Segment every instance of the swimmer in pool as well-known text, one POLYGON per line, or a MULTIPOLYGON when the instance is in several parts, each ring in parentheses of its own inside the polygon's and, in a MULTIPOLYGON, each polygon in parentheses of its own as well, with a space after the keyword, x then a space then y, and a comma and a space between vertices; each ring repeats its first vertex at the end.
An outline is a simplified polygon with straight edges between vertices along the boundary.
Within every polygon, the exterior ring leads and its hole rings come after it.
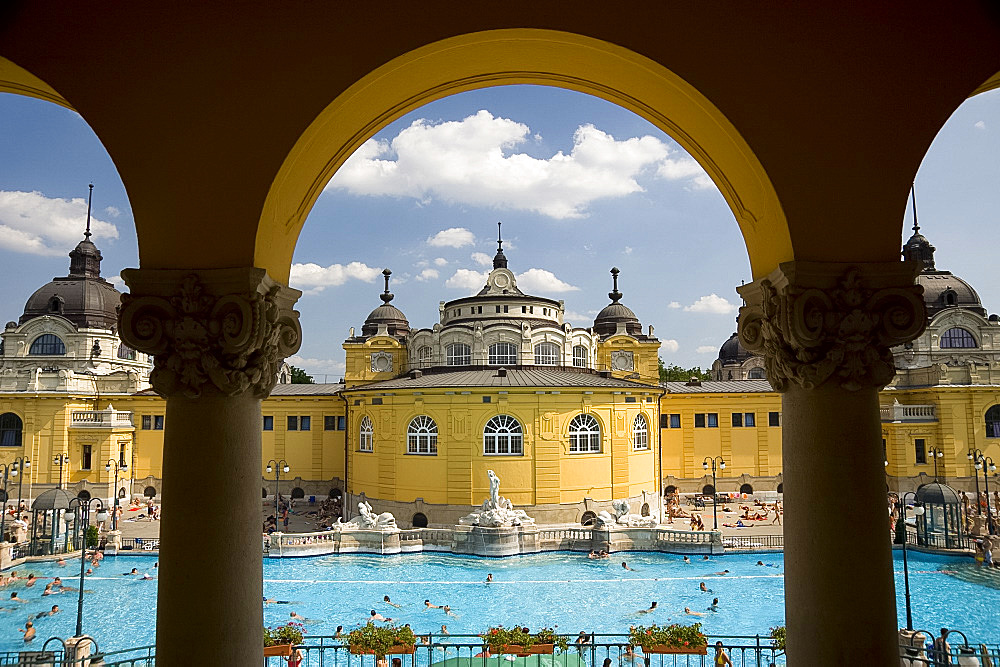
POLYGON ((402 605, 391 601, 388 595, 385 595, 382 601, 396 608, 401 608, 402 605))
POLYGON ((727 569, 720 572, 715 572, 714 574, 718 576, 723 576, 729 573, 730 571, 727 569))
POLYGON ((393 618, 385 617, 376 611, 377 610, 371 609, 369 621, 376 621, 389 622, 393 618))
POLYGON ((653 611, 657 608, 657 602, 653 601, 648 609, 642 609, 637 611, 636 613, 639 614, 645 614, 649 613, 653 611))
POLYGON ((710 593, 714 592, 712 590, 707 588, 705 582, 701 582, 699 586, 700 591, 703 592, 710 593))
POLYGON ((704 613, 691 611, 689 607, 685 607, 683 612, 687 615, 698 616, 704 616, 704 613))
POLYGON ((688 556, 684 556, 683 558, 683 562, 686 563, 690 564, 691 562, 690 558, 688 556))
POLYGON ((445 606, 441 607, 446 614, 457 618, 457 615, 453 613, 449 605, 443 605, 445 606))
POLYGON ((712 603, 708 609, 708 611, 714 612, 718 612, 719 610, 718 606, 719 604, 719 600, 718 598, 714 598, 712 603))
POLYGON ((440 606, 433 604, 427 599, 425 599, 424 604, 425 604, 425 608, 432 609, 436 609, 440 608, 440 606))

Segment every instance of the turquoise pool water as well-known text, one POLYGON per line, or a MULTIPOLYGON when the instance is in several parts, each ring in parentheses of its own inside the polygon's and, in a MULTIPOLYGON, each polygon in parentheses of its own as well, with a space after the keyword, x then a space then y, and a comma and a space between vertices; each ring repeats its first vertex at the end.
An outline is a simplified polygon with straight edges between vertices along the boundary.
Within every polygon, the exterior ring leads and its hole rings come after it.
MULTIPOLYGON (((264 562, 264 594, 291 604, 265 604, 264 614, 266 625, 282 624, 293 610, 306 618, 309 635, 332 635, 339 624, 349 629, 366 621, 372 609, 411 625, 419 633, 439 632, 444 623, 452 633, 480 633, 491 624, 518 622, 533 628, 551 624, 566 632, 624 633, 630 624, 639 623, 701 620, 707 634, 752 635, 784 622, 782 554, 729 555, 685 564, 679 555, 630 553, 614 555, 610 561, 590 561, 583 555, 563 552, 497 559, 428 554, 392 556, 337 556, 300 559, 269 559, 264 562), (450 605, 455 616, 423 606, 425 598, 438 605, 450 605), (657 600, 658 610, 646 615, 635 613, 657 600), (700 618, 684 615, 683 607, 706 614, 700 618), (707 611, 714 597, 720 598, 718 612, 707 611), (402 607, 397 609, 382 602, 385 594, 402 607), (698 591, 702 580, 713 593, 698 591), (732 571, 723 577, 713 574, 726 569, 732 571), (634 571, 622 569, 624 559, 634 571), (494 583, 483 583, 492 572, 494 583), (760 559, 770 566, 754 565, 760 559)), ((915 626, 926 628, 950 627, 964 630, 972 640, 995 642, 1000 640, 1000 625, 994 611, 1000 607, 1000 589, 976 582, 972 560, 910 553, 909 562, 915 626)), ((121 575, 135 567, 141 572, 152 571, 154 560, 148 557, 109 557, 86 583, 84 630, 108 650, 153 643, 155 631, 156 582, 121 575)), ((33 572, 44 580, 30 589, 21 582, 0 590, 0 651, 23 647, 18 629, 27 617, 59 604, 62 612, 36 621, 38 647, 48 636, 70 636, 75 628, 76 592, 41 597, 47 578, 61 576, 65 585, 76 587, 75 562, 63 568, 51 562, 17 568, 20 573, 33 572), (8 601, 11 590, 28 600, 24 605, 8 601)), ((898 553, 895 567, 900 625, 905 624, 901 559, 898 553)))

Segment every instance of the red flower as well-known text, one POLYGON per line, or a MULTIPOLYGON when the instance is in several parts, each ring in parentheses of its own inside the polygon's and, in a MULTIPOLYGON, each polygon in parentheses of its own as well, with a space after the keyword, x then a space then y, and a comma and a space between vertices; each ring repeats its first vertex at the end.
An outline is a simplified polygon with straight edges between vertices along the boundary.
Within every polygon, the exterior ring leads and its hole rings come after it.
POLYGON ((686 646, 690 643, 689 642, 685 640, 684 643, 685 647, 686 646))

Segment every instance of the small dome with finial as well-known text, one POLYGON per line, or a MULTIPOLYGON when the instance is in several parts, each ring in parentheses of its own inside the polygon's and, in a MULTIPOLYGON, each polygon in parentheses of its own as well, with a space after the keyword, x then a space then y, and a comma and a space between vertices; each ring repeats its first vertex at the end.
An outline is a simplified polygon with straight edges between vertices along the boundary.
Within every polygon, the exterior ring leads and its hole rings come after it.
POLYGON ((613 289, 608 295, 612 302, 599 312, 594 322, 594 331, 604 337, 611 336, 617 332, 619 323, 624 324, 627 333, 634 336, 641 335, 642 329, 641 323, 632 310, 620 302, 623 295, 618 289, 617 283, 620 271, 617 267, 613 267, 610 272, 613 278, 613 289))
POLYGON ((493 265, 494 269, 503 268, 508 268, 508 262, 503 252, 502 245, 501 227, 502 223, 498 221, 498 248, 495 256, 493 260, 493 265))
POLYGON ((380 325, 386 325, 389 336, 401 337, 406 336, 410 331, 408 322, 403 312, 390 303, 395 296, 389 291, 389 280, 392 272, 387 268, 382 271, 386 287, 380 297, 383 304, 374 309, 369 315, 362 326, 362 335, 371 336, 376 334, 380 325))

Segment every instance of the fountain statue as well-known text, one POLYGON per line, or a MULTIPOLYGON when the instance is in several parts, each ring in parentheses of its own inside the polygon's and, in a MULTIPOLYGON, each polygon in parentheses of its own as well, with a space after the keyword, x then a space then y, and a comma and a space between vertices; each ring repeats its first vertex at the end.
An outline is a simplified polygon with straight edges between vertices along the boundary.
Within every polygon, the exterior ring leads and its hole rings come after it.
POLYGON ((364 501, 358 503, 359 515, 344 523, 339 516, 337 523, 332 526, 332 530, 355 529, 393 529, 397 528, 394 516, 389 512, 384 512, 380 514, 374 513, 371 505, 364 501))
POLYGON ((505 527, 534 525, 534 519, 530 517, 522 510, 513 509, 511 502, 499 494, 500 479, 492 469, 487 471, 490 485, 489 498, 483 501, 480 511, 471 513, 460 519, 459 524, 464 525, 492 527, 505 527))
POLYGON ((598 515, 597 520, 601 525, 606 526, 647 527, 654 527, 658 525, 656 518, 651 516, 647 517, 631 513, 631 506, 627 499, 612 500, 612 505, 613 515, 606 510, 602 510, 598 515))

